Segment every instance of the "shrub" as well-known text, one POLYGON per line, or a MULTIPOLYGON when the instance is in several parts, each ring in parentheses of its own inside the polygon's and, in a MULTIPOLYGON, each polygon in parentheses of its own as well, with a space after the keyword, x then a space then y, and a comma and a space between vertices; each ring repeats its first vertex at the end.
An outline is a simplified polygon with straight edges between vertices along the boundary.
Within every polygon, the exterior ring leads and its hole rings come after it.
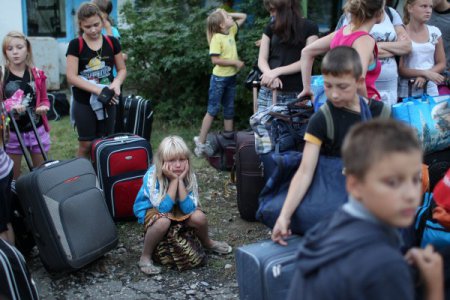
MULTIPOLYGON (((206 39, 205 28, 206 19, 209 9, 204 8, 198 1, 192 0, 187 2, 175 0, 167 0, 151 1, 139 0, 133 5, 129 3, 125 4, 122 12, 129 27, 122 30, 122 42, 124 50, 128 55, 126 89, 132 90, 154 101, 157 115, 161 118, 178 125, 188 124, 195 120, 200 122, 206 110, 210 74, 213 67, 208 54, 209 47, 206 39)), ((268 13, 263 11, 261 1, 253 0, 242 6, 242 10, 254 16, 253 24, 244 26, 239 32, 237 42, 239 55, 246 65, 238 75, 238 90, 235 102, 236 110, 236 123, 238 128, 248 127, 248 119, 252 113, 252 97, 250 91, 246 91, 242 83, 257 58, 258 48, 254 45, 255 41, 261 37, 264 25, 268 19, 268 13)))

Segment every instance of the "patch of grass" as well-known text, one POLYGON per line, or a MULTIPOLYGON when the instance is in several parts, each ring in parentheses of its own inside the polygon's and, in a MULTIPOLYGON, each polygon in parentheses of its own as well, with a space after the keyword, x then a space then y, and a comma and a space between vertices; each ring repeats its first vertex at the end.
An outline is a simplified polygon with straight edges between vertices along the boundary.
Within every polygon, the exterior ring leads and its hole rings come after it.
MULTIPOLYGON (((49 158, 55 160, 61 160, 74 158, 78 148, 77 131, 71 126, 69 117, 65 117, 58 121, 50 121, 51 130, 50 134, 52 143, 49 158)), ((193 137, 199 133, 200 120, 189 126, 181 126, 173 125, 170 121, 159 119, 156 112, 152 127, 151 144, 154 152, 156 152, 157 147, 164 137, 171 135, 179 135, 184 139, 190 149, 193 151, 194 148, 193 137)), ((194 159, 193 160, 194 168, 197 169, 207 165, 206 159, 198 159, 193 155, 194 159)), ((24 164, 24 170, 26 169, 26 165, 24 164)))

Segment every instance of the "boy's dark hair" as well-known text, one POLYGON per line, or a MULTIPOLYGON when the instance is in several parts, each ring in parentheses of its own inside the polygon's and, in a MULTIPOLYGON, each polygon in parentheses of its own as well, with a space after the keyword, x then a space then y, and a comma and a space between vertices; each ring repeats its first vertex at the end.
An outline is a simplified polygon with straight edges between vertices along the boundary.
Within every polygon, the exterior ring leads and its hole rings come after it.
POLYGON ((361 179, 363 179, 367 172, 373 164, 378 162, 384 156, 397 152, 402 152, 404 153, 416 151, 422 151, 421 144, 418 139, 417 135, 413 128, 408 125, 392 119, 374 119, 369 121, 360 123, 353 126, 347 134, 344 140, 341 150, 346 175, 353 175, 361 179))
POLYGON ((331 75, 336 77, 347 74, 350 74, 354 76, 354 78, 358 80, 362 74, 362 66, 360 57, 358 52, 354 48, 346 46, 338 46, 338 47, 331 49, 325 56, 322 61, 321 69, 322 75, 331 75))

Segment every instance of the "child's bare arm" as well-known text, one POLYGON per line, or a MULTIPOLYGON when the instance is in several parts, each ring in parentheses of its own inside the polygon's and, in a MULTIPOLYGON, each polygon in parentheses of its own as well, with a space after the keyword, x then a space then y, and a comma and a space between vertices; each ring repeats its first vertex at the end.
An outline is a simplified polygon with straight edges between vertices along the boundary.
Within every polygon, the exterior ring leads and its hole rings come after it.
POLYGON ((425 249, 413 248, 406 253, 405 258, 408 263, 415 265, 419 269, 421 277, 424 282, 426 290, 425 293, 425 299, 430 300, 440 300, 444 299, 444 290, 443 261, 441 255, 435 252, 432 245, 427 245, 425 249))
POLYGON ((235 21, 239 27, 244 23, 247 17, 247 14, 243 13, 233 12, 235 13, 228 13, 235 21))
POLYGON ((301 163, 297 171, 291 181, 289 188, 288 193, 279 216, 273 229, 271 237, 273 241, 283 245, 288 244, 283 239, 289 235, 290 235, 289 226, 291 217, 301 202, 309 187, 313 178, 316 166, 318 161, 320 150, 320 146, 306 141, 301 163))
POLYGON ((235 67, 239 70, 244 66, 244 62, 240 60, 231 60, 220 58, 219 56, 213 55, 212 57, 211 55, 211 60, 214 65, 227 66, 231 66, 235 67))

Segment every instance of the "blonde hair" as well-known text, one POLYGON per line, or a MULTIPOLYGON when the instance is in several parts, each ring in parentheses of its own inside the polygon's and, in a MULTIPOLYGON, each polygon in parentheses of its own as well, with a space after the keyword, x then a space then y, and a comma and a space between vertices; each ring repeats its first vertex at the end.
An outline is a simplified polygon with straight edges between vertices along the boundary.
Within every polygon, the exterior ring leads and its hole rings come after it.
MULTIPOLYGON (((187 191, 193 191, 197 194, 197 182, 194 174, 192 169, 191 158, 191 153, 188 147, 182 138, 178 136, 173 135, 167 137, 162 140, 158 148, 154 158, 154 162, 156 170, 155 172, 155 176, 160 186, 160 193, 159 197, 162 198, 166 193, 169 186, 169 181, 167 177, 163 174, 162 170, 164 162, 168 161, 175 158, 185 158, 188 162, 189 170, 184 180, 187 191)), ((156 183, 156 180, 153 181, 156 183)))
POLYGON ((103 23, 103 18, 102 13, 100 9, 95 3, 85 2, 80 5, 80 6, 77 12, 77 18, 79 29, 79 35, 83 35, 83 31, 81 27, 81 22, 89 18, 94 16, 98 16, 99 17, 101 22, 103 23))
POLYGON ((207 28, 206 32, 207 36, 208 44, 210 44, 213 35, 217 33, 221 33, 222 31, 221 25, 225 22, 225 18, 224 14, 226 13, 225 10, 221 9, 217 9, 209 15, 207 19, 207 28))
MULTIPOLYGON (((31 44, 28 39, 23 33, 16 31, 11 31, 4 37, 2 46, 2 50, 4 63, 6 67, 9 67, 10 62, 6 54, 7 49, 9 45, 14 38, 20 39, 24 41, 27 48, 27 56, 25 62, 27 67, 30 68, 34 66, 32 53, 32 49, 31 44)), ((3 77, 6 74, 2 74, 3 77)))
POLYGON ((417 1, 415 0, 406 0, 404 4, 403 11, 403 21, 404 25, 405 25, 409 24, 410 20, 410 15, 408 10, 408 6, 411 5, 415 5, 413 4, 417 1))
POLYGON ((385 4, 385 0, 348 0, 344 6, 344 12, 351 14, 351 22, 357 27, 361 26, 365 22, 375 17, 383 11, 385 4))

